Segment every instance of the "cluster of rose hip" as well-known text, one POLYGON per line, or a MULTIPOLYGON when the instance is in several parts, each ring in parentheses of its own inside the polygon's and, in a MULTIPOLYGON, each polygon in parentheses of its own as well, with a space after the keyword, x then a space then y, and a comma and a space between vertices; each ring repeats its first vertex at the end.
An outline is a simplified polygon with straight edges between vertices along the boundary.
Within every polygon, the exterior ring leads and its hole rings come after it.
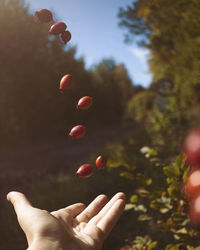
MULTIPOLYGON (((70 41, 71 37, 71 33, 67 30, 66 31, 67 25, 63 22, 55 22, 50 28, 49 32, 53 35, 60 35, 60 37, 64 44, 65 44, 70 41)), ((36 10, 35 15, 36 17, 39 22, 46 23, 51 22, 53 21, 53 17, 52 12, 46 9, 41 9, 37 11, 36 10)))
MULTIPOLYGON (((66 30, 67 26, 64 22, 55 22, 50 28, 49 32, 53 35, 60 35, 61 40, 66 44, 71 38, 71 34, 70 32, 66 30)), ((53 16, 51 12, 49 10, 45 9, 41 9, 37 11, 36 11, 35 15, 38 21, 43 23, 47 23, 53 21, 53 16)), ((76 173, 79 176, 85 178, 90 177, 93 173, 93 168, 91 164, 82 164, 84 165, 80 166, 76 173)), ((82 125, 77 125, 70 130, 69 136, 73 138, 78 139, 82 138, 85 134, 85 127, 82 125)), ((72 87, 73 83, 72 76, 69 74, 65 74, 60 81, 60 89, 61 91, 65 91, 70 88, 72 87)), ((92 97, 88 96, 84 96, 78 101, 77 108, 80 110, 85 110, 89 109, 92 104, 92 97)), ((101 155, 97 157, 95 164, 96 164, 97 168, 101 170, 106 168, 106 165, 107 161, 105 157, 101 155)))
POLYGON ((200 128, 195 128, 197 129, 194 129, 186 136, 185 141, 183 146, 183 150, 185 154, 187 163, 190 165, 190 170, 183 187, 183 191, 186 198, 188 199, 189 203, 189 216, 193 224, 198 225, 200 225, 200 128))

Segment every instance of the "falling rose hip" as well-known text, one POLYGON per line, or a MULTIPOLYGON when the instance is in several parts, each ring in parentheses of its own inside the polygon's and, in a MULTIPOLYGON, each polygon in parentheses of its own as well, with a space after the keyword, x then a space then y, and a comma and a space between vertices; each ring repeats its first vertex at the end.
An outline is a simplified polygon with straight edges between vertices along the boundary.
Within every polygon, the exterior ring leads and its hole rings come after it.
POLYGON ((96 160, 96 165, 99 170, 105 169, 106 168, 107 160, 104 156, 99 156, 96 160))
POLYGON ((83 178, 87 178, 91 176, 93 174, 93 170, 91 165, 89 164, 84 164, 81 166, 80 167, 76 173, 77 175, 83 178))
POLYGON ((72 76, 70 74, 66 74, 68 75, 63 76, 60 82, 60 90, 65 90, 71 87, 72 85, 72 76))
POLYGON ((36 10, 35 15, 38 21, 43 22, 41 23, 46 23, 52 21, 53 19, 52 13, 48 10, 46 9, 41 9, 37 11, 36 10))
POLYGON ((61 36, 61 39, 63 42, 65 44, 71 40, 71 33, 68 31, 64 31, 63 33, 62 31, 60 38, 61 36))
POLYGON ((70 136, 73 138, 79 139, 83 137, 85 134, 85 127, 81 125, 76 125, 78 126, 73 127, 70 132, 69 135, 70 136))
POLYGON ((64 32, 67 27, 67 25, 63 22, 56 22, 56 23, 52 25, 49 31, 50 33, 54 35, 58 35, 63 32, 64 32))
POLYGON ((200 194, 200 170, 196 170, 194 171, 190 174, 186 180, 185 184, 184 185, 184 189, 183 187, 184 194, 188 200, 195 199, 193 198, 197 196, 197 194, 200 194))
POLYGON ((183 151, 185 154, 187 163, 193 166, 197 166, 198 164, 200 167, 200 128, 199 128, 192 130, 186 137, 183 147, 183 151))
POLYGON ((78 103, 77 106, 78 109, 86 110, 87 109, 92 105, 92 98, 89 96, 85 96, 81 98, 78 103))

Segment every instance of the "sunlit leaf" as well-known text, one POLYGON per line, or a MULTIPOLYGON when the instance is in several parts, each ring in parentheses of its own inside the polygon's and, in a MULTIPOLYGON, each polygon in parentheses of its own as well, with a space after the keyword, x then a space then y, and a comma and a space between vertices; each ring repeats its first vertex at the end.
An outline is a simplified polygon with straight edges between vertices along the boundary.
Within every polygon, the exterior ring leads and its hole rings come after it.
POLYGON ((135 208, 135 205, 130 203, 129 203, 125 205, 125 211, 127 211, 135 208))
POLYGON ((156 241, 155 241, 151 242, 152 243, 148 246, 147 250, 149 250, 154 249, 157 245, 158 242, 156 241))
POLYGON ((185 219, 182 223, 182 226, 186 226, 189 222, 190 224, 190 220, 189 219, 185 219))
POLYGON ((168 177, 171 178, 178 177, 180 174, 179 166, 177 165, 169 165, 171 166, 167 166, 163 167, 164 174, 168 177))
POLYGON ((168 244, 165 248, 165 250, 179 250, 181 246, 184 246, 184 243, 180 243, 176 244, 168 244))
POLYGON ((185 165, 185 160, 186 160, 185 156, 181 155, 180 155, 176 157, 176 165, 181 169, 183 169, 185 165))
POLYGON ((137 203, 138 199, 138 195, 132 195, 130 198, 130 202, 133 203, 137 203))
POLYGON ((150 148, 146 146, 145 146, 141 148, 140 151, 142 154, 145 154, 149 152, 150 148))
POLYGON ((141 148, 140 151, 141 153, 145 155, 146 158, 151 158, 149 157, 157 156, 157 151, 153 149, 146 146, 145 146, 141 148))
MULTIPOLYGON (((173 236, 175 240, 180 240, 181 238, 178 234, 174 234, 173 236)), ((175 247, 175 249, 176 249, 176 248, 175 247)), ((179 249, 179 248, 178 247, 178 249, 179 249)))
POLYGON ((165 213, 169 212, 169 209, 167 208, 162 208, 160 209, 160 213, 166 214, 165 213))
POLYGON ((188 232, 186 228, 184 228, 186 227, 182 228, 175 232, 178 234, 187 234, 188 232))
POLYGON ((134 249, 147 249, 147 248, 152 242, 152 241, 149 235, 145 235, 144 237, 140 236, 136 236, 136 239, 132 242, 134 243, 133 248, 134 249))
POLYGON ((147 212, 147 208, 142 204, 136 206, 135 205, 134 210, 138 212, 142 212, 146 213, 147 212))

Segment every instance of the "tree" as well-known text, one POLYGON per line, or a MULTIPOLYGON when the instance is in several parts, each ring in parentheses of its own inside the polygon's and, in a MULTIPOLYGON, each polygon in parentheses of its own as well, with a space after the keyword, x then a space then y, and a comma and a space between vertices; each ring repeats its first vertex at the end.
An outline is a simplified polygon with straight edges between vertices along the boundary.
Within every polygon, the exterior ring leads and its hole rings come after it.
POLYGON ((104 124, 107 120, 114 122, 122 120, 123 115, 127 104, 130 98, 134 92, 134 87, 123 64, 117 65, 113 59, 103 59, 101 62, 93 67, 92 71, 95 78, 96 86, 100 92, 96 95, 97 101, 97 105, 103 112, 103 120, 104 124))
POLYGON ((139 40, 139 44, 150 49, 151 54, 150 65, 150 69, 153 74, 155 80, 156 80, 162 77, 170 77, 174 80, 181 95, 183 95, 186 103, 189 102, 190 96, 188 93, 189 86, 199 83, 200 50, 199 44, 200 38, 199 33, 200 11, 200 5, 199 1, 193 0, 183 0, 177 1, 169 0, 163 0, 159 1, 153 0, 137 0, 125 9, 121 8, 119 12, 120 25, 127 28, 129 32, 128 36, 130 41, 132 37, 137 36, 139 40), (183 84, 188 89, 184 92, 183 84))

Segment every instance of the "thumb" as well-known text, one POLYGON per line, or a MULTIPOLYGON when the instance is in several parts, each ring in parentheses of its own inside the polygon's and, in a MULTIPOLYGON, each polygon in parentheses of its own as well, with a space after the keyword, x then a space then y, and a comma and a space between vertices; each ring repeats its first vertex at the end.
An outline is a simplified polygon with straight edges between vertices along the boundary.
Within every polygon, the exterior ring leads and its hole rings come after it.
POLYGON ((30 218, 34 209, 29 201, 23 193, 13 191, 7 194, 7 199, 13 206, 15 210, 17 217, 19 223, 21 227, 26 235, 29 246, 32 240, 32 233, 30 229, 31 225, 29 222, 29 218, 30 218))
POLYGON ((25 195, 19 192, 12 191, 7 194, 7 200, 13 204, 11 205, 13 205, 19 221, 20 217, 21 218, 27 209, 30 209, 32 206, 28 199, 27 199, 25 195))

